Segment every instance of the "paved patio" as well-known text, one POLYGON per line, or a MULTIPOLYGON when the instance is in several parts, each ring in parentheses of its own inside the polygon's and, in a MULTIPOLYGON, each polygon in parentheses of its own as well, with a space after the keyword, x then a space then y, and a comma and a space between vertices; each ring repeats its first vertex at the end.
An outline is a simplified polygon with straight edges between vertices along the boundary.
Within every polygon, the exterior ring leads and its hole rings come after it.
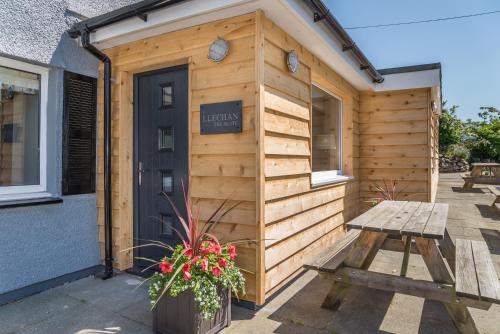
MULTIPOLYGON (((443 306, 439 303, 414 297, 360 288, 352 289, 337 313, 322 309, 320 305, 329 288, 329 283, 322 280, 313 272, 306 272, 258 311, 252 311, 233 305, 233 323, 224 333, 281 333, 285 334, 304 333, 456 333, 443 306)), ((139 333, 151 333, 151 316, 148 310, 147 286, 136 288, 141 279, 127 274, 121 274, 108 281, 89 278, 65 285, 5 306, 0 307, 0 334, 63 333, 139 333)), ((453 238, 484 239, 490 247, 497 271, 500 275, 500 216, 489 207, 494 198, 484 186, 464 191, 460 188, 463 183, 457 174, 441 174, 437 201, 450 204, 448 227, 453 238)), ((472 314, 481 333, 495 334, 500 332, 500 305, 493 305, 488 311, 471 309, 472 314)), ((393 274, 399 271, 402 255, 387 251, 381 251, 370 269, 393 274)), ((420 257, 411 255, 408 276, 429 279, 429 275, 420 257)))

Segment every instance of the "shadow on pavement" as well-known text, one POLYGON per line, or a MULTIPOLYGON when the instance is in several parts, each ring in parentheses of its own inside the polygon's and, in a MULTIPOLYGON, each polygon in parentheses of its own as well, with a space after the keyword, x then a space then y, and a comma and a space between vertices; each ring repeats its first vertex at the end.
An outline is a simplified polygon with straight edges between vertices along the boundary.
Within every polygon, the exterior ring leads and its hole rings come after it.
POLYGON ((500 231, 491 229, 487 229, 481 228, 480 230, 482 235, 484 239, 487 244, 491 254, 493 254, 500 255, 500 231))
POLYGON ((475 204, 483 218, 487 218, 500 222, 500 215, 496 209, 490 205, 480 204, 475 204))

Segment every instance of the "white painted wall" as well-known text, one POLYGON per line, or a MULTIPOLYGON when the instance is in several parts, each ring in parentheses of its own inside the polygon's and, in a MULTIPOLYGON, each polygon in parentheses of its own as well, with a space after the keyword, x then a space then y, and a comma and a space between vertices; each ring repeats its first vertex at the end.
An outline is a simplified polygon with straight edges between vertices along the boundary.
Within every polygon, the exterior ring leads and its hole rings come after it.
POLYGON ((394 90, 413 89, 440 86, 440 69, 434 69, 432 70, 419 71, 413 72, 409 72, 394 74, 384 75, 385 79, 383 83, 375 85, 374 88, 375 91, 387 91, 394 90))

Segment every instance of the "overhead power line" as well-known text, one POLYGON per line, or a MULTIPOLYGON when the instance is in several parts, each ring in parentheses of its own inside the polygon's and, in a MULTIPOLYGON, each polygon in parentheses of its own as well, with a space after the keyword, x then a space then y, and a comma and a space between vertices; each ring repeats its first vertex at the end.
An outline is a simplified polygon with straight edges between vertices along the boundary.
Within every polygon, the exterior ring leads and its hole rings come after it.
POLYGON ((349 30, 373 28, 386 27, 417 24, 426 23, 444 21, 454 20, 487 15, 495 14, 500 13, 500 10, 494 10, 496 11, 482 12, 478 13, 459 16, 447 17, 441 18, 431 19, 416 21, 400 22, 396 23, 382 24, 362 26, 348 27, 343 29, 349 30))

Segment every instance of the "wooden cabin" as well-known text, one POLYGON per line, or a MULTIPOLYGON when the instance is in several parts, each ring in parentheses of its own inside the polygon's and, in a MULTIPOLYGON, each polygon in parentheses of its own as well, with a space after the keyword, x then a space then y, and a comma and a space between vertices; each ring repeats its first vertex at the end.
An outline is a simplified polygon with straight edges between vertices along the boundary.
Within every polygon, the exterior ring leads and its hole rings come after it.
MULTIPOLYGON (((317 255, 344 234, 346 223, 370 205, 366 202, 378 198, 375 185, 398 179, 399 199, 433 201, 436 193, 438 170, 437 122, 441 103, 439 64, 390 69, 377 71, 355 45, 348 45, 345 35, 336 33, 333 17, 321 9, 319 1, 280 0, 274 1, 193 1, 181 2, 145 13, 147 20, 138 16, 112 21, 113 13, 89 20, 90 40, 111 62, 111 187, 112 249, 115 269, 128 270, 140 264, 129 248, 146 239, 176 242, 171 227, 179 226, 166 201, 159 195, 162 190, 171 193, 176 203, 182 205, 181 180, 189 180, 191 198, 202 219, 206 219, 223 200, 229 199, 229 204, 241 203, 223 218, 215 233, 222 240, 250 239, 258 242, 238 246, 238 265, 245 270, 248 294, 242 298, 260 305, 299 273, 305 260, 317 255), (210 48, 221 57, 221 38, 229 47, 226 58, 216 61, 207 58, 210 48)), ((105 247, 104 140, 104 80, 99 81, 98 181, 98 218, 102 255, 105 247)), ((100 77, 105 75, 102 65, 100 77)))

